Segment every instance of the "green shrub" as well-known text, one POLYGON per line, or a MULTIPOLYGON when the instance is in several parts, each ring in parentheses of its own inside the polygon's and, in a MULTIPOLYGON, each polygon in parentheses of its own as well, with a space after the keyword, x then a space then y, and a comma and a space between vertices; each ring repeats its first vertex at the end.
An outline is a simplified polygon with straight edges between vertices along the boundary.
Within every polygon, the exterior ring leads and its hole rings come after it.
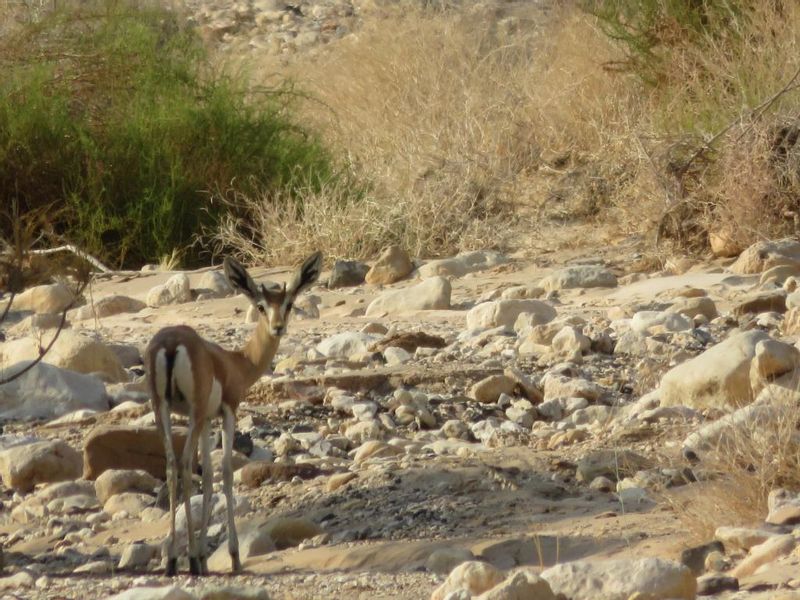
MULTIPOLYGON (((176 248, 191 244, 203 230, 217 222, 230 205, 212 201, 212 196, 279 190, 284 198, 299 186, 322 185, 333 176, 332 160, 316 138, 291 122, 292 92, 289 88, 248 94, 240 77, 210 67, 198 37, 167 10, 109 2, 59 10, 22 29, 0 46, 0 162, 0 210, 7 212, 15 199, 23 214, 51 205, 57 231, 89 252, 119 265, 132 266, 157 259, 176 248)), ((187 258, 196 261, 206 246, 201 237, 187 258)))
POLYGON ((621 43, 625 50, 626 60, 612 66, 632 71, 650 85, 656 85, 663 81, 668 70, 667 63, 671 60, 670 50, 682 46, 698 44, 702 38, 738 37, 737 23, 744 13, 737 3, 726 0, 582 0, 583 8, 598 18, 603 31, 611 38, 621 43))

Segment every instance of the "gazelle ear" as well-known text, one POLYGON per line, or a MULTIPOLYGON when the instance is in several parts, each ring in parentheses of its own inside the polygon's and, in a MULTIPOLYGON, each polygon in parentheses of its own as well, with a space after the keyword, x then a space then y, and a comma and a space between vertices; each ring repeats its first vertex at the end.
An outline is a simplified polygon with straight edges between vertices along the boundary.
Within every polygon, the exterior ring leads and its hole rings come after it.
POLYGON ((319 277, 322 269, 323 257, 321 252, 317 251, 311 255, 306 259, 298 270, 291 285, 288 288, 288 293, 295 295, 316 281, 319 277))
POLYGON ((259 289, 243 265, 235 259, 230 257, 225 257, 223 264, 224 272, 231 286, 237 291, 245 294, 251 301, 255 301, 259 294, 259 289))

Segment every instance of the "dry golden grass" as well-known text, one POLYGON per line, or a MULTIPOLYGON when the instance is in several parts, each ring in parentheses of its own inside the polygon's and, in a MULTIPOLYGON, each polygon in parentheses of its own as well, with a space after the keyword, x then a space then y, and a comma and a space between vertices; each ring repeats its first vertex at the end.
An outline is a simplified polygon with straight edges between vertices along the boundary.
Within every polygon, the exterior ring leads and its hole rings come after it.
MULTIPOLYGON (((270 198, 246 199, 253 228, 243 237, 240 223, 226 222, 219 238, 235 244, 253 257, 295 258, 317 246, 336 256, 371 256, 385 243, 401 243, 416 255, 434 256, 477 247, 520 247, 548 221, 568 221, 600 215, 607 206, 632 195, 630 171, 642 164, 636 148, 620 132, 631 132, 635 97, 599 66, 614 55, 608 41, 583 15, 572 8, 546 18, 538 8, 528 7, 500 20, 481 11, 423 9, 406 6, 367 21, 357 35, 341 41, 327 53, 295 59, 286 71, 313 99, 305 104, 302 121, 319 132, 369 191, 361 202, 337 184, 303 198, 302 208, 270 198)), ((273 73, 273 62, 252 71, 273 73)))
POLYGON ((660 138, 661 171, 668 174, 680 169, 690 155, 703 146, 704 141, 715 139, 713 147, 701 154, 680 182, 686 193, 675 199, 685 201, 678 212, 685 238, 682 242, 701 249, 707 248, 707 232, 719 233, 741 249, 761 238, 780 237, 797 232, 798 191, 797 182, 800 171, 800 151, 793 140, 778 152, 779 131, 784 127, 797 128, 800 111, 800 92, 797 81, 773 102, 766 102, 787 85, 800 68, 800 6, 795 3, 755 3, 743 11, 724 34, 672 49, 668 62, 669 71, 661 87, 653 91, 652 129, 660 138))
POLYGON ((800 406, 796 392, 790 392, 799 386, 796 379, 789 387, 780 390, 776 387, 770 388, 776 392, 760 402, 764 411, 728 429, 715 448, 703 456, 702 471, 711 476, 710 480, 669 491, 666 496, 686 528, 698 542, 708 542, 717 526, 753 526, 763 521, 768 514, 767 499, 770 491, 777 488, 800 489, 800 435, 797 428, 800 423, 800 406))
MULTIPOLYGON (((569 4, 547 14, 532 5, 498 17, 503 8, 433 9, 406 3, 365 19, 363 29, 316 54, 299 55, 277 72, 289 76, 312 98, 302 108, 303 123, 318 131, 368 193, 363 204, 347 198, 339 183, 308 197, 309 209, 271 207, 274 198, 248 200, 258 217, 248 239, 237 239, 255 255, 267 251, 258 247, 269 243, 271 257, 295 258, 317 244, 334 255, 371 256, 386 242, 400 243, 419 256, 446 254, 477 246, 526 247, 525 237, 556 237, 548 230, 563 223, 588 222, 619 233, 664 234, 677 251, 707 251, 709 231, 722 233, 743 247, 757 239, 796 231, 798 219, 798 150, 792 146, 776 166, 772 144, 779 126, 798 122, 800 94, 791 89, 755 119, 750 111, 782 87, 800 64, 800 6, 789 3, 763 3, 750 7, 720 35, 673 41, 667 48, 658 85, 649 87, 634 75, 603 67, 619 63, 624 50, 604 35, 593 18, 569 4), (736 120, 740 121, 678 176, 681 166, 704 142, 736 120)), ((272 83, 277 63, 266 60, 249 68, 270 76, 254 83, 272 83)), ((220 236, 226 238, 237 232, 228 221, 220 236)))

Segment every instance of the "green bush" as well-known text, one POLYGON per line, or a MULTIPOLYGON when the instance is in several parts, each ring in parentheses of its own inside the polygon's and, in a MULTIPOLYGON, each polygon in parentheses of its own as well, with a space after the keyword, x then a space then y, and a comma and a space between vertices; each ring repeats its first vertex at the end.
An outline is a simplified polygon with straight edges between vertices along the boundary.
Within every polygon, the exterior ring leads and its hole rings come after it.
POLYGON ((678 46, 697 44, 703 38, 737 37, 738 33, 736 25, 744 12, 740 3, 723 0, 582 0, 583 9, 597 17, 604 32, 611 38, 621 43, 625 50, 626 59, 614 66, 620 69, 632 71, 648 84, 656 85, 663 81, 665 76, 665 63, 671 59, 669 50, 678 46))
MULTIPOLYGON (((274 191, 287 198, 298 186, 322 185, 333 176, 332 159, 315 137, 291 122, 292 92, 289 88, 249 94, 239 77, 211 68, 198 37, 175 16, 162 8, 142 8, 110 2, 55 11, 0 42, 0 169, 0 210, 5 213, 0 227, 7 227, 12 204, 23 214, 51 206, 54 226, 60 233, 89 252, 121 266, 135 266, 195 242, 206 228, 211 228, 231 205, 212 201, 213 196, 274 191)), ((188 255, 193 262, 202 256, 205 245, 201 236, 188 255)), ((8 237, 9 231, 0 229, 0 236, 8 237)))

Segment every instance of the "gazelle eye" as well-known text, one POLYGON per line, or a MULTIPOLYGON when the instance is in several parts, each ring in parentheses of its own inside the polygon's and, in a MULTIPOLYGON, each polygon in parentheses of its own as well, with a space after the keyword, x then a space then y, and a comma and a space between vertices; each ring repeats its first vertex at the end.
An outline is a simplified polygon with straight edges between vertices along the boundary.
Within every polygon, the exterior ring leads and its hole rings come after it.
POLYGON ((266 311, 264 306, 260 304, 258 304, 257 307, 258 311, 263 314, 265 314, 266 311))

